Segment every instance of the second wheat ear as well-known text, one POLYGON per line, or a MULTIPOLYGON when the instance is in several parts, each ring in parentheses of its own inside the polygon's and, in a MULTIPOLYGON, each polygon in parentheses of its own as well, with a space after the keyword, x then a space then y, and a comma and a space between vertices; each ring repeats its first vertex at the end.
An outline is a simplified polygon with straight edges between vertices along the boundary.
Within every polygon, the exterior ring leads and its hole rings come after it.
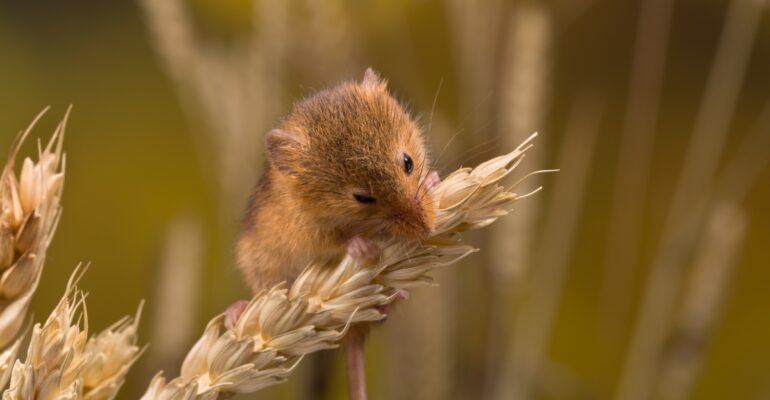
POLYGON ((334 266, 320 260, 310 264, 289 287, 279 285, 256 294, 245 307, 241 316, 232 327, 225 327, 225 313, 213 319, 185 359, 179 376, 169 381, 160 373, 154 377, 143 399, 173 399, 181 397, 193 399, 214 399, 231 393, 250 393, 286 380, 305 354, 336 347, 353 323, 381 320, 384 316, 377 307, 392 302, 394 290, 434 285, 430 273, 435 269, 447 266, 477 250, 462 242, 461 232, 485 227, 508 213, 515 202, 537 192, 539 187, 524 194, 515 193, 516 188, 530 176, 547 171, 537 171, 526 174, 511 184, 504 184, 500 181, 520 164, 537 134, 533 134, 514 151, 481 164, 475 168, 461 168, 450 174, 434 189, 433 194, 437 206, 434 232, 427 239, 408 245, 395 243, 385 248, 381 259, 376 262, 360 263, 348 256, 334 266))

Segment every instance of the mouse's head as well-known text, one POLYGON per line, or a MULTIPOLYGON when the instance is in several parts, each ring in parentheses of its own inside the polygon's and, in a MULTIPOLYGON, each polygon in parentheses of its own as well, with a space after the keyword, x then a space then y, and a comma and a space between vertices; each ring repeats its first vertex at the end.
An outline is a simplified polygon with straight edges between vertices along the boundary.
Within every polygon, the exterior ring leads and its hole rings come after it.
POLYGON ((268 159, 272 168, 291 189, 291 193, 317 222, 338 228, 347 234, 385 234, 407 239, 425 238, 433 229, 434 205, 430 192, 428 157, 421 131, 401 105, 388 93, 385 82, 369 68, 361 82, 349 82, 317 93, 297 103, 280 128, 270 132, 267 139, 268 159))

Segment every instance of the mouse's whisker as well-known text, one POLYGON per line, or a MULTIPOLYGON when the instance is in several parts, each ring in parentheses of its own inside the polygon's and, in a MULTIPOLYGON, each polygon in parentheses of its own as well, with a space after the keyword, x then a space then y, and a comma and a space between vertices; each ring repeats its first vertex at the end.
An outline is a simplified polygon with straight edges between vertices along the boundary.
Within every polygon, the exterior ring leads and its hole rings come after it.
POLYGON ((419 194, 423 188, 423 187, 426 182, 429 175, 430 174, 424 174, 425 168, 427 165, 427 158, 424 154, 421 158, 422 162, 420 164, 419 175, 421 179, 418 185, 417 193, 419 194))
POLYGON ((434 164, 438 164, 445 152, 453 142, 464 130, 464 128, 460 128, 447 142, 442 149, 434 162, 434 164))
POLYGON ((425 162, 424 162, 420 164, 419 175, 421 179, 418 185, 417 192, 419 194, 423 187, 426 181, 427 176, 423 176, 425 162))
POLYGON ((427 132, 430 134, 432 129, 432 122, 438 98, 443 85, 443 77, 440 81, 435 94, 434 97, 429 119, 427 132))
MULTIPOLYGON (((460 127, 457 131, 444 147, 435 162, 435 165, 438 165, 438 163, 445 151, 454 140, 458 136, 465 131, 465 125, 470 119, 473 116, 480 110, 483 105, 489 101, 493 94, 491 90, 490 90, 487 95, 480 99, 474 107, 463 115, 459 124, 460 127)), ((482 129, 487 127, 490 123, 488 122, 477 128, 482 129)))
POLYGON ((475 145, 459 154, 452 159, 448 164, 455 165, 462 165, 468 163, 472 158, 485 156, 484 155, 497 147, 499 141, 499 137, 494 137, 475 145))
MULTIPOLYGON (((434 187, 428 190, 423 191, 420 196, 420 201, 422 201, 426 198, 425 197, 431 194, 435 191, 436 187, 435 185, 434 187)), ((438 204, 437 200, 432 200, 433 204, 436 205, 438 204)))
POLYGON ((371 217, 373 218, 369 218, 357 221, 359 223, 356 225, 363 225, 370 222, 375 222, 375 221, 379 222, 383 220, 382 219, 381 217, 371 217))

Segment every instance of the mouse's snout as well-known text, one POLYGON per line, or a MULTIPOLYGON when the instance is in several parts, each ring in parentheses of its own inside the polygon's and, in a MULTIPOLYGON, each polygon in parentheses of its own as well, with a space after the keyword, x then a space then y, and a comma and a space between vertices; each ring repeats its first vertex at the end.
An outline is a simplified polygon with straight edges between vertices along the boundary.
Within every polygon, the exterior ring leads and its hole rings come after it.
POLYGON ((411 239, 424 239, 428 237, 433 230, 434 218, 435 214, 433 200, 430 193, 420 190, 415 196, 411 197, 394 209, 391 215, 392 227, 392 233, 396 236, 411 239))
POLYGON ((424 239, 429 235, 432 229, 432 224, 427 221, 424 215, 411 213, 396 212, 391 215, 392 226, 391 227, 391 231, 394 236, 400 237, 406 239, 424 239))

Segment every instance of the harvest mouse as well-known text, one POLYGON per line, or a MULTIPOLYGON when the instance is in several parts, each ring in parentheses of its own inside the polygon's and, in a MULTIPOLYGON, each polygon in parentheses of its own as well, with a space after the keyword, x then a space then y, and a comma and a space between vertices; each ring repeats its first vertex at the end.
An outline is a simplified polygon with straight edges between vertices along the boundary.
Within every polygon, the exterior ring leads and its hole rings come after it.
POLYGON ((395 98, 390 95, 385 82, 371 69, 367 69, 362 82, 345 82, 298 101, 279 126, 268 133, 266 141, 267 162, 264 173, 251 198, 236 247, 237 265, 254 293, 285 281, 290 284, 311 261, 320 257, 341 257, 346 253, 361 261, 376 257, 383 242, 393 238, 406 241, 426 238, 433 229, 435 207, 430 192, 439 181, 438 173, 430 171, 427 151, 421 130, 395 98))

